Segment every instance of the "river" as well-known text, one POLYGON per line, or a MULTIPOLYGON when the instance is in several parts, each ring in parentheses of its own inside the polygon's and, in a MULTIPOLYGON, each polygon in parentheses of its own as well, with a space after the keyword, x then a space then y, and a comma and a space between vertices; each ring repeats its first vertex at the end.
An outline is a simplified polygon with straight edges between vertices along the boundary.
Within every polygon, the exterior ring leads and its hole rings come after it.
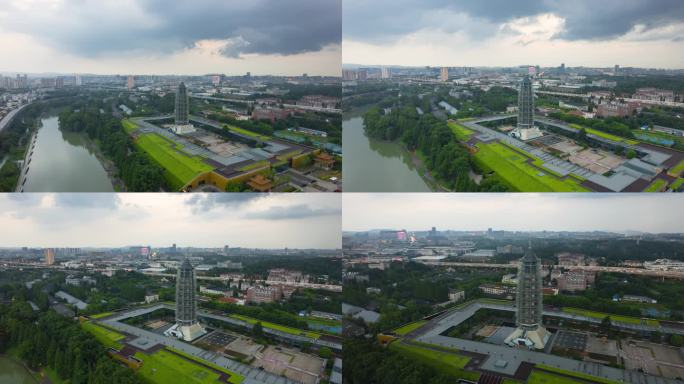
POLYGON ((37 382, 29 372, 20 364, 5 356, 0 356, 0 383, 7 384, 34 384, 37 382))
POLYGON ((364 132, 362 116, 358 113, 345 114, 343 121, 343 146, 344 150, 343 171, 343 191, 348 192, 431 192, 430 187, 421 177, 418 171, 414 166, 409 153, 397 143, 378 141, 367 137, 364 132))
POLYGON ((34 150, 29 165, 26 182, 23 187, 24 192, 113 192, 114 188, 104 168, 93 152, 87 148, 87 139, 83 134, 59 131, 58 117, 54 115, 42 118, 42 125, 39 129, 34 150))

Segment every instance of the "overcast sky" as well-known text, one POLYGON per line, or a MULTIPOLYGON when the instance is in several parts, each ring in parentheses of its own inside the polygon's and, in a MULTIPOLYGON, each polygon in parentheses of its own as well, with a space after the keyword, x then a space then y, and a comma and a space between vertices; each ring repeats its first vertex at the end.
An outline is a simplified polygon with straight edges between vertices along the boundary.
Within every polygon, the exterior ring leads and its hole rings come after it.
POLYGON ((0 246, 59 247, 112 246, 138 245, 169 246, 174 243, 180 246, 217 247, 221 246, 260 248, 339 248, 341 244, 341 198, 339 194, 171 194, 125 194, 91 193, 83 194, 60 193, 56 194, 0 194, 0 246))
POLYGON ((249 70, 252 74, 309 75, 339 75, 341 54, 341 0, 183 0, 177 1, 155 0, 1 0, 0 5, 0 72, 43 72, 121 74, 203 74, 208 73, 243 74, 249 70))
POLYGON ((373 229, 387 229, 426 230, 434 226, 443 230, 485 230, 490 227, 499 230, 523 231, 532 230, 579 230, 584 231, 603 230, 614 231, 675 232, 684 233, 684 198, 677 194, 571 194, 567 193, 545 194, 512 193, 508 194, 429 193, 363 194, 348 193, 343 195, 343 230, 348 231, 363 231, 373 229))
POLYGON ((615 65, 666 68, 684 68, 684 1, 679 0, 396 0, 343 0, 343 62, 357 64, 377 64, 451 66, 507 66, 524 65, 559 66, 562 62, 569 66, 598 66, 611 67, 615 65))

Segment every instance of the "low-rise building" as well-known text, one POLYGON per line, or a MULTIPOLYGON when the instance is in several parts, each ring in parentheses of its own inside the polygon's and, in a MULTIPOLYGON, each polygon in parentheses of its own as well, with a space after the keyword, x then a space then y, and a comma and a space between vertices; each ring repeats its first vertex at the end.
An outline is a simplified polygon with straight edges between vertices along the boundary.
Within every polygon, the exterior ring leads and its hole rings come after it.
POLYGON ((247 303, 271 303, 279 300, 283 298, 283 289, 279 286, 262 286, 260 287, 251 287, 247 289, 246 298, 247 303))

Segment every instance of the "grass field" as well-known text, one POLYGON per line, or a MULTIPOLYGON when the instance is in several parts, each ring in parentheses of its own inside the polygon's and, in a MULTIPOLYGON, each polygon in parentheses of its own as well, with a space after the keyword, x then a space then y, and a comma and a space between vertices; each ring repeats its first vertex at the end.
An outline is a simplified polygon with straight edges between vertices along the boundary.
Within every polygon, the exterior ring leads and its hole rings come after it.
POLYGON ((684 178, 681 177, 677 179, 671 184, 671 188, 674 189, 679 188, 683 183, 684 185, 684 178))
POLYGON ((121 349, 122 345, 118 342, 126 337, 121 334, 100 326, 95 323, 91 322, 85 322, 81 324, 82 328, 93 335, 99 342, 108 347, 117 349, 121 349))
MULTIPOLYGON (((588 374, 572 372, 549 366, 540 364, 537 364, 536 367, 543 369, 547 371, 554 372, 575 377, 580 380, 574 381, 568 381, 568 383, 582 382, 591 381, 598 383, 607 384, 618 384, 619 382, 599 377, 593 376, 588 374)), ((536 370, 532 373, 540 371, 536 370)), ((532 382, 528 380, 528 383, 532 383, 532 382)))
MULTIPOLYGON (((612 321, 614 321, 631 324, 642 324, 642 319, 634 317, 612 314, 569 307, 564 307, 563 312, 586 316, 591 318, 602 319, 609 316, 612 321)), ((645 322, 646 325, 655 326, 659 326, 659 321, 651 319, 646 319, 645 322)))
POLYGON ((127 119, 123 119, 122 122, 123 127, 126 133, 130 134, 131 133, 138 129, 138 126, 134 123, 131 121, 127 119))
POLYGON ((448 125, 456 137, 459 141, 468 141, 470 138, 474 133, 474 132, 467 128, 457 123, 449 122, 448 125))
POLYGON ((546 372, 537 370, 533 370, 529 377, 527 381, 528 384, 573 384, 586 383, 582 380, 577 380, 546 372))
POLYGON ((577 124, 569 124, 569 126, 576 129, 580 129, 584 128, 587 133, 610 140, 623 143, 630 145, 635 145, 639 143, 639 141, 631 139, 625 138, 601 131, 587 127, 582 126, 577 124))
POLYGON ((525 192, 575 192, 588 191, 580 185, 580 181, 574 178, 560 179, 555 176, 549 171, 542 171, 527 163, 528 158, 500 143, 493 143, 487 144, 481 143, 477 145, 479 149, 474 155, 475 162, 487 171, 494 171, 506 183, 515 190, 525 192))
MULTIPOLYGON (((162 349, 150 355, 138 352, 134 356, 144 362, 137 373, 150 382, 155 383, 217 383, 220 375, 206 368, 187 360, 168 351, 162 349)), ((245 379, 236 375, 237 376, 231 376, 231 383, 239 383, 245 379)))
POLYGON ((669 173, 675 176, 680 176, 684 170, 684 161, 682 161, 675 166, 671 168, 669 173))
POLYGON ((296 335, 302 335, 309 338, 318 339, 322 334, 306 330, 302 330, 269 322, 241 315, 234 314, 229 316, 244 321, 245 321, 251 324, 255 324, 260 321, 264 328, 269 328, 296 335))
POLYGON ((669 183, 665 180, 661 179, 656 179, 643 191, 646 192, 658 192, 669 183))
POLYGON ((203 162, 200 157, 191 157, 179 151, 174 143, 167 139, 156 134, 147 134, 140 136, 137 140, 136 145, 146 152, 155 162, 165 169, 165 176, 170 187, 175 190, 178 190, 198 175, 205 172, 211 171, 214 168, 203 162))
POLYGON ((394 334, 395 333, 402 336, 407 334, 419 328, 423 325, 427 323, 427 321, 421 320, 414 322, 405 325, 401 327, 394 330, 394 334))
POLYGON ((419 361, 444 373, 461 378, 476 381, 479 377, 479 373, 475 372, 468 372, 463 369, 471 358, 465 356, 447 352, 443 352, 418 346, 406 344, 402 342, 396 341, 390 344, 390 349, 395 351, 411 359, 419 361))
POLYGON ((115 312, 106 312, 97 314, 93 315, 90 315, 90 318, 94 319, 98 319, 106 317, 113 314, 115 312))
POLYGON ((230 130, 234 132, 240 133, 247 136, 262 140, 268 140, 271 138, 268 136, 264 135, 254 132, 238 127, 230 125, 226 125, 225 127, 230 130))
POLYGON ((244 380, 243 376, 235 372, 229 370, 225 368, 209 362, 202 360, 177 349, 169 347, 166 347, 167 350, 173 352, 182 356, 186 358, 197 362, 203 364, 207 365, 217 370, 228 374, 232 377, 227 381, 232 384, 236 384, 240 383, 244 380))

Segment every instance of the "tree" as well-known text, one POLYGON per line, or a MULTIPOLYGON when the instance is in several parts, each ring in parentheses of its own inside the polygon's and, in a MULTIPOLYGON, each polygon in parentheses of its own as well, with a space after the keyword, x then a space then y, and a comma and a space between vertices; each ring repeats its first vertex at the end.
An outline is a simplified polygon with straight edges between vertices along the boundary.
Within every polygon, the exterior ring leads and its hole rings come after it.
POLYGON ((331 356, 332 358, 332 351, 330 348, 326 347, 321 347, 318 352, 320 357, 322 358, 329 359, 331 356))
POLYGON ((626 152, 626 156, 628 159, 632 159, 636 157, 637 155, 636 151, 634 149, 630 149, 626 152))
POLYGON ((607 316, 602 320, 600 328, 602 333, 603 334, 607 336, 611 334, 612 328, 612 324, 610 316, 607 316))
POLYGON ((684 337, 681 335, 677 334, 673 334, 670 338, 670 344, 676 347, 682 347, 682 346, 684 343, 684 337))
POLYGON ((261 338, 263 335, 263 327, 261 322, 257 322, 253 327, 252 329, 252 333, 255 338, 261 338))

